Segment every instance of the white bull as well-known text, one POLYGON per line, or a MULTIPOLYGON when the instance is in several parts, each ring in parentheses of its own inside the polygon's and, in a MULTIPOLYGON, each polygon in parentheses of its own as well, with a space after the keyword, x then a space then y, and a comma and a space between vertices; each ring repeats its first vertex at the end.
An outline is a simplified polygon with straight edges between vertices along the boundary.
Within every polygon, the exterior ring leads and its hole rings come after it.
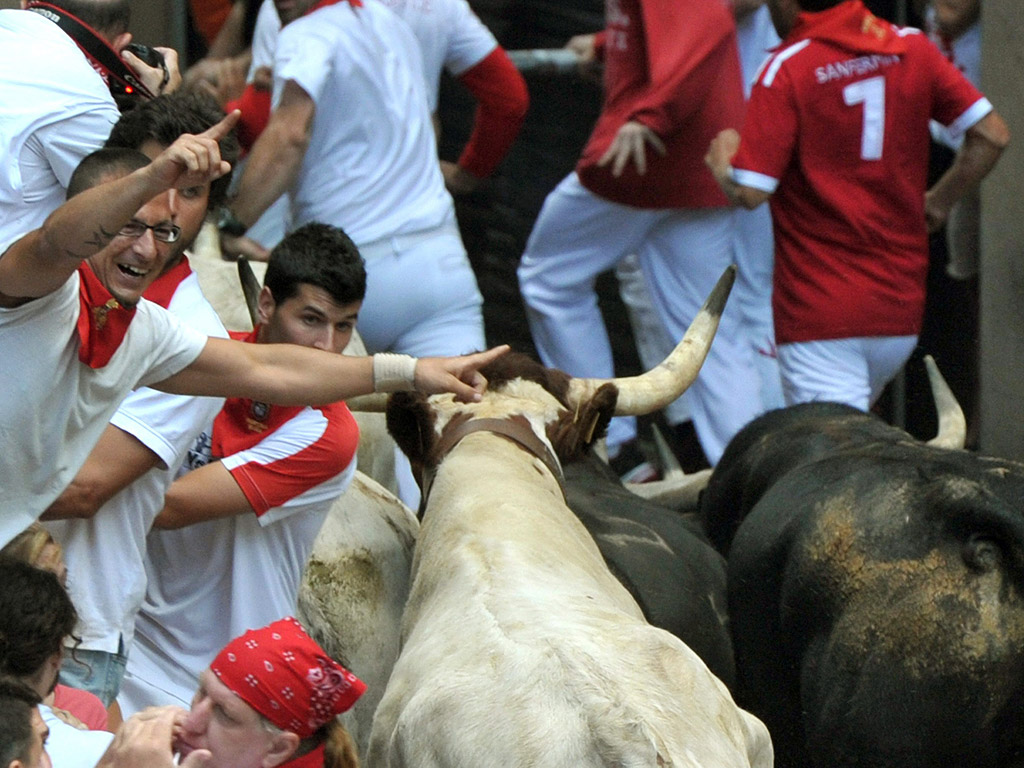
POLYGON ((402 622, 403 648, 374 719, 367 764, 372 767, 463 768, 467 766, 687 766, 707 768, 767 767, 772 764, 771 742, 763 723, 737 707, 726 688, 679 639, 646 623, 635 601, 610 573, 590 535, 565 504, 555 454, 563 460, 588 445, 614 412, 646 412, 674 399, 692 381, 709 344, 729 286, 719 287, 671 358, 644 377, 603 386, 505 357, 486 373, 492 385, 480 404, 457 404, 450 398, 394 395, 388 410, 389 427, 415 466, 434 473, 415 554, 412 587, 402 622))

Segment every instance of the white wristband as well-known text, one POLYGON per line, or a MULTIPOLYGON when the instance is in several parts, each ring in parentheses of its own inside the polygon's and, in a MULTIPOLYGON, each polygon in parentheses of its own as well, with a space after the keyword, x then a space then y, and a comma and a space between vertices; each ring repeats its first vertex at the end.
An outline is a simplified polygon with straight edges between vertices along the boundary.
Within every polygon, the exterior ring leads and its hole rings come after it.
POLYGON ((387 392, 410 391, 414 390, 415 373, 417 358, 405 354, 383 353, 373 354, 373 376, 375 392, 387 392))

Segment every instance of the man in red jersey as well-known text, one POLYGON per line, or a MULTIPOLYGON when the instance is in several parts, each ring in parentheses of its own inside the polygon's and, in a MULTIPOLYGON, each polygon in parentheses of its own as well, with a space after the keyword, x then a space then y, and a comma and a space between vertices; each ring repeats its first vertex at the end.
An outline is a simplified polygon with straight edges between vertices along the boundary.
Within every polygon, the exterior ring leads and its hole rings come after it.
MULTIPOLYGON (((260 626, 294 612, 300 579, 315 538, 334 500, 345 491, 354 474, 359 427, 343 401, 320 407, 284 407, 246 398, 230 398, 193 446, 178 478, 171 484, 146 544, 147 585, 121 702, 131 712, 153 704, 187 703, 197 676, 217 649, 249 627, 260 626)), ((358 249, 341 229, 312 221, 289 234, 272 252, 259 302, 260 322, 252 332, 231 334, 248 344, 290 343, 341 354, 351 338, 366 290, 366 272, 358 249)))
MULTIPOLYGON (((612 354, 593 291, 595 277, 635 252, 659 316, 673 339, 679 340, 724 268, 733 261, 733 215, 715 181, 701 161, 704 147, 721 129, 740 127, 744 107, 735 27, 730 6, 721 0, 606 0, 606 30, 593 38, 575 38, 571 46, 603 57, 605 98, 602 112, 575 171, 547 197, 517 271, 534 341, 544 362, 576 376, 612 377, 612 354)), ((709 460, 716 463, 730 437, 760 412, 759 386, 751 351, 740 335, 738 309, 726 310, 716 340, 696 382, 687 393, 697 434, 709 460)), ((615 419, 608 430, 609 455, 613 457, 636 437, 635 422, 615 419)))
POLYGON ((712 142, 706 159, 721 187, 734 203, 751 209, 771 198, 776 245, 772 306, 786 403, 831 399, 867 410, 914 350, 923 315, 928 258, 927 234, 941 227, 955 201, 972 188, 991 170, 1010 137, 1005 124, 989 103, 918 30, 900 28, 874 17, 859 0, 768 0, 774 23, 783 41, 755 83, 742 135, 726 130, 712 142), (964 145, 952 167, 926 192, 930 118, 964 136, 964 145))

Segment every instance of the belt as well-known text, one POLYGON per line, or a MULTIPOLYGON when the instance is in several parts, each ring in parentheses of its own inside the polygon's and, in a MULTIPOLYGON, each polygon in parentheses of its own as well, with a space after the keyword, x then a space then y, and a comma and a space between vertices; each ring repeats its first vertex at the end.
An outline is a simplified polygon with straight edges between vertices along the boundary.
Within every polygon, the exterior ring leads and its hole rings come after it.
POLYGON ((361 256, 368 261, 387 256, 399 255, 412 248, 446 233, 452 233, 458 236, 458 231, 454 223, 446 221, 438 226, 409 233, 388 236, 357 245, 361 256))

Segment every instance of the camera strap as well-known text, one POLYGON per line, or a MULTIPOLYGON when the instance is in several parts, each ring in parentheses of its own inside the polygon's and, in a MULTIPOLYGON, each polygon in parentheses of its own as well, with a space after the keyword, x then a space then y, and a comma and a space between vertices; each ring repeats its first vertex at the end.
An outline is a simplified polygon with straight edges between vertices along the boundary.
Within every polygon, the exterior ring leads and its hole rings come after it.
POLYGON ((54 5, 38 0, 32 0, 27 4, 26 9, 37 13, 53 22, 77 44, 92 66, 103 79, 115 98, 123 96, 151 99, 155 97, 138 78, 134 72, 110 45, 92 28, 73 15, 54 5))

